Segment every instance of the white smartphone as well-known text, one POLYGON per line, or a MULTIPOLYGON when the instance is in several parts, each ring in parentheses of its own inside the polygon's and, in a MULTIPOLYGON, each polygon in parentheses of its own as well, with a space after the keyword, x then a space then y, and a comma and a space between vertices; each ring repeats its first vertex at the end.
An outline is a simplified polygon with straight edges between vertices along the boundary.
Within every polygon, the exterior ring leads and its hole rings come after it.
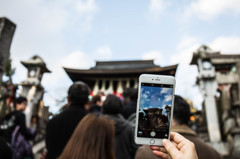
POLYGON ((175 78, 172 76, 158 75, 146 74, 142 74, 139 78, 139 85, 138 98, 136 116, 135 136, 135 140, 136 144, 152 145, 156 145, 161 146, 162 144, 162 139, 167 138, 169 139, 171 128, 171 124, 174 104, 175 78))

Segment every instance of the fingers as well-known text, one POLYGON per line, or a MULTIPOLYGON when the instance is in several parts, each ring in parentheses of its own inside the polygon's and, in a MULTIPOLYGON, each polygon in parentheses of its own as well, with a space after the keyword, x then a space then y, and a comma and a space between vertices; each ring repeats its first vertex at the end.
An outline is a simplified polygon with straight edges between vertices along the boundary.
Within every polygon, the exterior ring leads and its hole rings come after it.
POLYGON ((160 152, 162 151, 153 150, 153 153, 157 156, 163 159, 170 159, 170 157, 168 153, 160 152))
POLYGON ((170 136, 172 140, 176 143, 176 145, 179 150, 183 150, 185 149, 184 147, 188 148, 195 149, 195 148, 194 144, 185 138, 181 135, 177 133, 171 132, 170 136))
POLYGON ((170 157, 168 154, 166 149, 162 146, 150 146, 150 147, 153 151, 153 152, 155 155, 164 159, 169 159, 170 157))
POLYGON ((170 133, 170 137, 176 144, 180 144, 179 143, 186 140, 183 136, 177 133, 173 132, 170 133))
POLYGON ((150 146, 151 149, 154 150, 160 151, 164 153, 167 153, 167 150, 162 146, 150 146))
POLYGON ((155 146, 151 145, 150 148, 153 150, 159 150, 160 148, 160 146, 155 146))
POLYGON ((167 153, 167 151, 164 147, 160 147, 159 150, 160 151, 164 153, 167 153))
POLYGON ((162 142, 168 153, 169 153, 172 158, 176 158, 179 154, 180 152, 174 144, 167 139, 163 139, 163 141, 162 142))

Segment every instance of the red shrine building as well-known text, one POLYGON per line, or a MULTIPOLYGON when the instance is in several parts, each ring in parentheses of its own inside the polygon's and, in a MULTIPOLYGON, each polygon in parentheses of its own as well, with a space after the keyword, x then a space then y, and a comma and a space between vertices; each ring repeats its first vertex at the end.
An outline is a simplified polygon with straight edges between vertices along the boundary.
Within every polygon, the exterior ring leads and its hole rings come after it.
POLYGON ((153 60, 136 60, 134 61, 97 61, 95 66, 89 69, 82 69, 64 68, 64 69, 70 78, 73 82, 78 81, 82 81, 88 84, 92 90, 92 95, 93 95, 100 91, 107 93, 121 94, 125 88, 133 87, 137 89, 139 76, 142 74, 153 74, 168 75, 175 76, 178 64, 169 66, 161 67, 159 65, 155 65, 153 60))

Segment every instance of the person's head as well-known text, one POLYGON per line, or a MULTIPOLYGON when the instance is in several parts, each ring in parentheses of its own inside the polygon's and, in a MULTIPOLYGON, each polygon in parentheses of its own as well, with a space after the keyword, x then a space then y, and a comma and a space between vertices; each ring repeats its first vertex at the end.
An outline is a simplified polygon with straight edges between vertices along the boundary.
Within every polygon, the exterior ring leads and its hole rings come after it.
POLYGON ((131 101, 137 101, 138 95, 138 89, 134 88, 126 88, 123 93, 123 103, 126 104, 131 101))
POLYGON ((70 87, 68 91, 68 102, 71 104, 76 104, 82 106, 83 106, 88 102, 88 98, 90 91, 90 87, 89 89, 88 85, 83 82, 74 82, 70 87))
POLYGON ((138 95, 138 89, 136 88, 131 88, 130 96, 130 100, 133 101, 137 101, 138 95))
POLYGON ((189 104, 186 102, 187 101, 180 96, 176 95, 175 94, 174 103, 173 119, 174 123, 173 121, 173 126, 176 125, 184 125, 182 124, 188 125, 190 118, 191 115, 190 110, 189 104))
POLYGON ((16 98, 15 102, 15 106, 16 110, 20 111, 24 111, 26 109, 27 105, 27 98, 21 96, 17 98, 16 98))
POLYGON ((60 159, 64 159, 68 158, 75 159, 81 158, 82 159, 112 159, 116 158, 114 156, 113 143, 115 131, 114 126, 114 121, 113 121, 107 117, 99 114, 96 114, 92 113, 94 114, 89 114, 83 118, 76 128, 72 136, 68 142, 59 158, 60 159))
POLYGON ((103 101, 101 96, 99 95, 95 95, 94 97, 93 95, 92 102, 94 104, 98 104, 96 105, 102 106, 103 105, 103 101))
POLYGON ((130 91, 131 93, 131 88, 125 88, 122 95, 123 97, 123 103, 124 105, 130 102, 130 93, 131 95, 130 91))
POLYGON ((39 116, 37 115, 32 115, 31 120, 32 125, 33 124, 37 124, 39 120, 39 116))
POLYGON ((105 114, 113 114, 111 115, 122 113, 122 103, 120 99, 116 96, 111 94, 112 95, 108 95, 105 101, 104 101, 102 109, 104 115, 105 114))

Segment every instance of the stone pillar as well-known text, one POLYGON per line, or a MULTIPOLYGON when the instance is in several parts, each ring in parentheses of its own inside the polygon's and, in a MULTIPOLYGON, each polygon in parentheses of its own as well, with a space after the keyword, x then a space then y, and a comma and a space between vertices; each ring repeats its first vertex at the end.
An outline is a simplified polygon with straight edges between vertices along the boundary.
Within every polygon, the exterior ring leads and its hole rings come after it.
POLYGON ((16 30, 16 25, 12 22, 6 18, 0 18, 0 51, 0 85, 1 85, 3 73, 4 73, 6 63, 10 55, 10 48, 13 36, 14 36, 15 28, 16 30))
POLYGON ((238 79, 239 77, 238 84, 238 93, 239 91, 238 96, 238 100, 240 104, 240 61, 238 61, 236 65, 237 69, 238 79))
POLYGON ((228 84, 220 86, 220 89, 222 93, 221 100, 221 102, 223 110, 229 110, 231 108, 230 101, 230 92, 231 84, 228 84))
POLYGON ((97 79, 94 86, 93 91, 93 95, 96 95, 99 90, 99 80, 97 79))
POLYGON ((207 124, 210 141, 211 142, 220 142, 221 140, 220 130, 218 118, 216 105, 215 96, 217 88, 217 84, 215 79, 207 79, 209 80, 204 80, 204 86, 203 86, 205 89, 205 98, 204 102, 206 111, 207 124))
POLYGON ((117 89, 117 93, 122 94, 123 92, 122 80, 120 79, 118 82, 117 89))
POLYGON ((27 127, 30 127, 31 119, 31 118, 33 114, 37 114, 36 110, 37 111, 38 111, 36 107, 39 103, 40 100, 42 99, 44 91, 43 89, 37 86, 33 85, 29 87, 26 87, 24 86, 20 94, 22 95, 20 96, 24 96, 27 97, 28 101, 28 104, 26 110, 25 109, 26 121, 27 127))

